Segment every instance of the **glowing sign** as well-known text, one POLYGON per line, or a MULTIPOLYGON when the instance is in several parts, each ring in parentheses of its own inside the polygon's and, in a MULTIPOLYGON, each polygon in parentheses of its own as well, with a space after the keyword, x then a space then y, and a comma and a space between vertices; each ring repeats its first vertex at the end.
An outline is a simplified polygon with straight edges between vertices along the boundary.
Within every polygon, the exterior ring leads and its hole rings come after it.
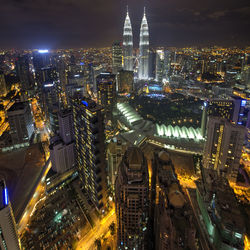
POLYGON ((246 100, 242 100, 241 102, 241 106, 244 107, 246 104, 246 100))
POLYGON ((84 106, 88 107, 88 103, 85 101, 81 101, 83 105, 86 105, 84 106))
POLYGON ((204 107, 208 107, 206 106, 208 105, 206 101, 204 103, 204 107))
POLYGON ((53 87, 54 85, 54 83, 47 83, 49 84, 44 84, 45 89, 47 87, 53 87))
POLYGON ((46 49, 41 49, 37 51, 40 53, 46 53, 50 52, 46 49))
POLYGON ((79 77, 81 75, 77 74, 75 75, 73 76, 75 77, 79 77))
POLYGON ((84 66, 84 62, 80 62, 81 67, 83 64, 84 66))
POLYGON ((7 207, 8 203, 8 195, 7 188, 4 188, 4 203, 7 207))

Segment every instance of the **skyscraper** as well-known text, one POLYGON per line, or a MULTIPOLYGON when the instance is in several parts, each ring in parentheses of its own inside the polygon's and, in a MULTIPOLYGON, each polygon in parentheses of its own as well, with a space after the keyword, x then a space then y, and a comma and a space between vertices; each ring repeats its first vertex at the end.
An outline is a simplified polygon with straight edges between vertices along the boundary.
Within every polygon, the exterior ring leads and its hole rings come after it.
POLYGON ((161 82, 162 82, 164 71, 164 51, 163 49, 159 49, 157 50, 156 51, 156 70, 155 68, 156 75, 155 80, 161 82))
POLYGON ((5 96, 7 94, 7 90, 5 78, 4 74, 1 72, 0 73, 0 96, 5 96))
POLYGON ((16 69, 17 75, 19 79, 21 84, 22 90, 29 90, 32 86, 31 78, 29 70, 29 57, 26 53, 26 55, 20 56, 16 59, 16 69))
POLYGON ((17 250, 21 249, 21 247, 20 242, 19 242, 17 233, 16 224, 13 213, 11 205, 9 200, 8 193, 7 189, 3 180, 0 180, 0 249, 6 250, 5 249, 17 250))
POLYGON ((115 74, 122 69, 122 46, 120 41, 117 41, 113 43, 112 48, 112 73, 115 74))
POLYGON ((149 35, 148 26, 145 9, 144 7, 144 12, 141 24, 140 32, 140 36, 139 49, 140 50, 139 55, 139 73, 138 78, 141 79, 148 79, 148 75, 149 57, 149 35))
POLYGON ((224 118, 214 117, 210 116, 208 122, 207 135, 207 139, 204 150, 203 164, 204 168, 216 171, 219 176, 223 176, 228 177, 231 181, 235 182, 237 177, 239 165, 239 161, 241 156, 245 133, 245 129, 243 126, 235 125, 229 122, 224 118))
POLYGON ((105 158, 104 132, 103 115, 103 108, 90 99, 84 99, 76 98, 72 100, 75 138, 76 165, 84 188, 88 194, 91 200, 99 212, 103 212, 107 206, 107 180, 105 158))
POLYGON ((128 8, 124 24, 123 37, 123 69, 126 70, 133 71, 133 37, 131 23, 128 11, 128 8))
POLYGON ((146 243, 147 237, 146 237, 148 230, 149 202, 149 181, 147 161, 140 149, 136 147, 130 147, 126 151, 118 170, 118 176, 115 184, 116 204, 117 226, 117 249, 132 249, 141 250, 146 249, 147 245, 146 243))
POLYGON ((97 87, 97 94, 98 104, 103 106, 105 109, 106 114, 112 111, 112 107, 115 103, 116 95, 116 79, 115 75, 108 73, 102 73, 96 77, 97 87))
POLYGON ((32 135, 34 132, 34 127, 33 120, 29 104, 28 102, 18 102, 20 103, 15 103, 7 112, 8 117, 10 126, 10 132, 12 140, 13 145, 28 146, 32 135))

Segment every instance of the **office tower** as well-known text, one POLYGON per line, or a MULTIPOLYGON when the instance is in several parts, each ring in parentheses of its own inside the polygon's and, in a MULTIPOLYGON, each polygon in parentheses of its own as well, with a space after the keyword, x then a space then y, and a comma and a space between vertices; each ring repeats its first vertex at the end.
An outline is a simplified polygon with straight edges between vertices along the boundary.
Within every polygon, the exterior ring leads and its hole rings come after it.
POLYGON ((0 180, 0 249, 7 250, 17 250, 21 249, 21 245, 19 241, 17 231, 16 224, 11 205, 9 200, 7 188, 3 180, 0 180))
POLYGON ((230 99, 213 99, 208 102, 208 116, 216 116, 227 119, 228 121, 232 120, 234 108, 234 101, 230 99))
POLYGON ((163 78, 168 79, 170 75, 171 71, 171 52, 169 50, 165 50, 164 53, 164 69, 163 78))
POLYGON ((126 18, 125 18, 123 34, 123 69, 126 70, 133 71, 133 39, 132 28, 130 19, 128 11, 128 9, 127 8, 126 18))
POLYGON ((118 42, 114 42, 112 46, 112 73, 115 74, 122 69, 122 47, 121 42, 117 41, 118 42))
POLYGON ((118 171, 118 175, 115 183, 116 205, 117 227, 117 249, 134 249, 139 250, 147 249, 148 215, 149 217, 149 181, 147 161, 140 149, 136 147, 129 147, 124 155, 118 171))
POLYGON ((7 94, 7 90, 5 78, 4 74, 1 72, 0 73, 0 96, 5 96, 7 94))
POLYGON ((19 102, 12 105, 12 106, 7 112, 10 128, 10 133, 12 140, 12 144, 14 145, 18 145, 22 144, 27 146, 29 145, 29 141, 31 137, 34 132, 34 127, 33 120, 29 104, 28 102, 19 102))
POLYGON ((107 180, 105 158, 104 129, 103 118, 104 120, 103 108, 90 99, 84 99, 76 98, 72 100, 73 112, 74 126, 76 161, 76 165, 84 188, 88 194, 91 200, 99 212, 103 213, 108 205, 107 194, 107 180))
POLYGON ((37 83, 39 87, 40 87, 43 82, 42 73, 42 68, 44 68, 50 65, 50 52, 49 54, 48 50, 39 50, 33 53, 33 63, 35 74, 36 83, 37 83))
POLYGON ((68 170, 74 167, 75 163, 74 148, 74 142, 70 142, 66 144, 60 137, 53 137, 49 146, 51 162, 52 164, 52 168, 55 172, 59 173, 63 173, 68 170))
POLYGON ((187 201, 178 180, 174 166, 167 152, 163 151, 154 154, 154 166, 156 174, 156 190, 155 203, 153 200, 155 215, 154 226, 155 243, 154 245, 157 250, 173 249, 183 249, 195 249, 196 228, 192 219, 193 215, 192 210, 187 201))
POLYGON ((41 91, 42 99, 42 107, 45 114, 46 122, 53 133, 56 134, 59 128, 58 119, 58 113, 60 104, 59 95, 57 87, 57 84, 54 82, 44 82, 42 85, 42 93, 41 91))
POLYGON ((90 69, 91 75, 91 83, 94 94, 95 93, 97 92, 97 84, 96 77, 103 72, 103 68, 102 65, 95 66, 91 65, 90 68, 91 66, 91 71, 90 69))
POLYGON ((115 103, 116 99, 116 76, 110 73, 101 73, 100 75, 96 77, 97 87, 97 96, 98 104, 103 106, 105 110, 106 113, 112 111, 112 108, 115 103))
POLYGON ((32 84, 31 77, 29 69, 29 55, 25 54, 27 55, 19 56, 17 57, 16 62, 16 69, 17 77, 19 78, 21 85, 22 90, 28 90, 32 88, 32 84))
POLYGON ((64 109, 66 110, 62 110, 58 113, 59 129, 59 134, 65 144, 67 144, 73 141, 74 141, 74 137, 73 120, 73 114, 72 110, 68 109, 64 109))
POLYGON ((196 182, 196 190, 195 188, 197 202, 195 201, 198 206, 195 206, 195 210, 203 224, 202 227, 208 237, 210 245, 210 249, 244 249, 244 235, 246 232, 246 219, 243 214, 233 191, 225 178, 214 175, 209 170, 203 169, 202 172, 202 179, 196 182))
POLYGON ((108 183, 109 187, 113 193, 115 190, 115 182, 118 172, 118 167, 122 159, 124 153, 127 147, 126 144, 122 143, 122 141, 115 138, 108 144, 107 149, 108 177, 108 183))
POLYGON ((205 136, 206 129, 207 119, 207 114, 208 102, 205 101, 202 107, 202 113, 201 128, 201 134, 204 139, 205 136))
POLYGON ((135 72, 131 71, 120 70, 117 75, 117 80, 118 92, 123 93, 131 93, 133 90, 134 77, 134 73, 135 72))
POLYGON ((242 126, 248 127, 249 119, 250 112, 248 107, 247 106, 247 101, 248 100, 237 97, 235 97, 233 98, 234 102, 234 108, 232 118, 232 122, 239 125, 244 125, 242 126))
POLYGON ((75 145, 74 141, 73 120, 73 114, 72 110, 66 109, 58 112, 59 130, 59 136, 55 136, 51 138, 49 149, 50 149, 50 155, 52 164, 52 168, 55 172, 60 173, 62 173, 74 167, 75 163, 74 147, 75 145))
POLYGON ((155 73, 156 75, 155 80, 159 82, 162 82, 164 71, 164 51, 163 49, 159 49, 157 50, 156 51, 156 68, 155 73))
POLYGON ((50 67, 45 67, 41 69, 42 77, 42 82, 53 82, 58 81, 58 75, 55 67, 54 67, 48 66, 50 67))
POLYGON ((207 134, 207 140, 205 145, 204 150, 203 164, 204 168, 216 171, 219 176, 224 176, 235 182, 237 177, 242 148, 245 134, 245 128, 239 125, 235 125, 229 122, 224 118, 214 117, 210 116, 208 121, 207 134))
POLYGON ((155 79, 156 73, 156 54, 155 50, 151 49, 149 51, 149 73, 148 71, 149 78, 154 79, 155 79))
POLYGON ((141 79, 148 79, 148 75, 149 57, 149 37, 148 24, 147 22, 145 9, 144 7, 144 12, 141 24, 140 33, 139 52, 139 73, 138 78, 141 79))

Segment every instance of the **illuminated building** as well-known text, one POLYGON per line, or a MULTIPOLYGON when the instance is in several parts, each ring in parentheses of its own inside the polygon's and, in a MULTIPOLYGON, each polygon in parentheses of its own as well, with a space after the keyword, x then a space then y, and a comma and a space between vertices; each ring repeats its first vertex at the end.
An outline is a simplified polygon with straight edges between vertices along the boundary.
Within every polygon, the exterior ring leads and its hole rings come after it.
POLYGON ((103 212, 108 205, 107 202, 107 181, 105 157, 104 131, 103 116, 103 108, 90 99, 76 99, 72 99, 74 125, 76 165, 84 188, 89 196, 91 200, 98 210, 99 212, 103 212))
POLYGON ((17 250, 21 249, 21 245, 18 238, 17 229, 16 224, 11 205, 9 200, 8 191, 6 186, 3 180, 0 180, 0 249, 5 250, 9 250, 7 249, 13 250, 17 250))
POLYGON ((154 231, 155 239, 155 249, 163 250, 168 249, 179 249, 180 244, 182 249, 195 249, 196 228, 192 219, 192 213, 191 208, 188 204, 183 193, 175 172, 174 166, 167 152, 162 151, 158 153, 155 153, 154 160, 154 165, 156 173, 156 198, 154 203, 155 207, 155 218, 154 223, 155 233, 154 231))
POLYGON ((140 32, 139 53, 139 73, 138 78, 141 79, 148 79, 149 61, 149 37, 148 24, 147 22, 145 9, 144 7, 144 12, 141 24, 140 32))
POLYGON ((73 119, 73 114, 72 110, 68 109, 64 109, 66 110, 62 110, 58 113, 59 129, 59 134, 63 141, 63 142, 67 144, 73 141, 74 139, 73 119))
POLYGON ((7 90, 5 78, 4 74, 0 72, 0 96, 5 96, 7 94, 7 90))
POLYGON ((16 60, 16 72, 18 77, 20 81, 22 90, 29 90, 32 86, 31 77, 29 69, 29 56, 27 55, 22 55, 24 56, 19 56, 16 60))
POLYGON ((131 93, 133 91, 134 75, 133 71, 128 71, 122 70, 118 72, 117 77, 118 92, 123 93, 131 93))
POLYGON ((18 102, 20 103, 15 103, 7 112, 7 114, 10 126, 10 133, 12 140, 12 144, 14 145, 27 146, 29 145, 29 141, 31 137, 34 132, 34 127, 33 120, 29 104, 28 102, 18 102))
POLYGON ((167 79, 170 75, 171 67, 171 52, 169 50, 165 50, 164 53, 164 69, 163 78, 167 79))
POLYGON ((50 65, 50 53, 48 53, 48 50, 40 50, 33 53, 33 63, 35 74, 36 83, 37 83, 39 87, 41 85, 43 81, 42 74, 42 68, 44 68, 50 65))
POLYGON ((124 70, 133 71, 133 39, 132 28, 130 19, 128 11, 128 8, 127 10, 126 17, 125 19, 123 33, 123 68, 124 70))
POLYGON ((55 172, 60 173, 61 173, 65 172, 70 169, 75 165, 74 146, 74 142, 73 119, 73 114, 71 110, 62 110, 58 113, 59 129, 59 136, 52 137, 50 143, 49 150, 50 148, 50 155, 52 164, 52 168, 55 172))
POLYGON ((114 42, 112 46, 112 73, 115 74, 122 69, 122 47, 121 42, 117 41, 119 42, 114 42))
POLYGON ((59 92, 58 90, 55 82, 44 82, 42 85, 42 104, 43 110, 45 114, 46 121, 51 131, 55 134, 56 134, 59 128, 58 120, 59 102, 59 92))
POLYGON ((51 162, 52 164, 52 168, 55 172, 59 173, 63 173, 70 169, 74 167, 75 162, 74 151, 74 142, 70 142, 66 144, 63 141, 60 137, 54 137, 53 139, 52 137, 53 142, 51 142, 49 146, 51 162))
POLYGON ((55 67, 45 67, 41 69, 42 77, 42 82, 53 82, 58 80, 58 77, 57 72, 55 67))
POLYGON ((107 153, 108 167, 108 184, 112 191, 116 190, 115 189, 115 182, 118 172, 118 167, 122 159, 124 153, 127 146, 120 140, 116 140, 116 139, 108 143, 107 149, 107 153))
POLYGON ((160 49, 158 50, 156 50, 156 71, 155 69, 156 75, 155 80, 161 82, 162 82, 164 71, 164 50, 160 49))
POLYGON ((241 209, 236 199, 232 189, 230 187, 226 179, 213 174, 208 170, 204 169, 202 176, 203 176, 202 180, 196 182, 196 197, 199 209, 196 208, 196 212, 198 212, 200 217, 203 222, 203 226, 202 231, 205 227, 207 237, 212 249, 225 249, 229 250, 236 249, 244 249, 244 235, 246 231, 245 219, 241 212, 241 209))
POLYGON ((102 73, 96 78, 97 86, 97 96, 98 104, 103 106, 105 110, 106 113, 112 111, 112 108, 115 103, 116 97, 116 79, 115 75, 108 73, 102 73))
POLYGON ((140 149, 136 147, 129 147, 124 155, 118 170, 118 176, 115 183, 116 205, 117 227, 117 249, 134 249, 139 250, 147 249, 147 235, 148 227, 149 205, 149 182, 147 161, 140 149))
POLYGON ((216 116, 227 119, 228 121, 232 120, 234 108, 234 102, 235 101, 226 99, 227 100, 221 99, 217 99, 209 101, 208 106, 208 116, 216 116))
POLYGON ((203 164, 204 168, 216 171, 219 176, 224 176, 228 178, 233 182, 235 182, 237 177, 242 148, 244 140, 245 132, 246 132, 244 127, 239 125, 234 125, 226 120, 225 118, 214 117, 210 116, 208 121, 207 134, 207 140, 205 145, 204 150, 203 164))

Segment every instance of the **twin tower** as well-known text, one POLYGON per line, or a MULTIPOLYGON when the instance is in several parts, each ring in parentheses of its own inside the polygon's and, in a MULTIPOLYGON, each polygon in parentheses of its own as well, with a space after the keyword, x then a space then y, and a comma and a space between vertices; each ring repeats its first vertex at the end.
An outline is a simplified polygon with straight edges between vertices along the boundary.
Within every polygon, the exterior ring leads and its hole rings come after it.
MULTIPOLYGON (((149 57, 149 36, 148 25, 146 15, 145 6, 144 8, 144 12, 141 24, 140 32, 139 53, 139 61, 138 78, 141 79, 148 79, 149 57)), ((128 11, 128 9, 127 8, 127 12, 124 25, 123 36, 123 42, 124 70, 134 71, 133 70, 134 61, 133 58, 133 35, 131 23, 128 11)))

